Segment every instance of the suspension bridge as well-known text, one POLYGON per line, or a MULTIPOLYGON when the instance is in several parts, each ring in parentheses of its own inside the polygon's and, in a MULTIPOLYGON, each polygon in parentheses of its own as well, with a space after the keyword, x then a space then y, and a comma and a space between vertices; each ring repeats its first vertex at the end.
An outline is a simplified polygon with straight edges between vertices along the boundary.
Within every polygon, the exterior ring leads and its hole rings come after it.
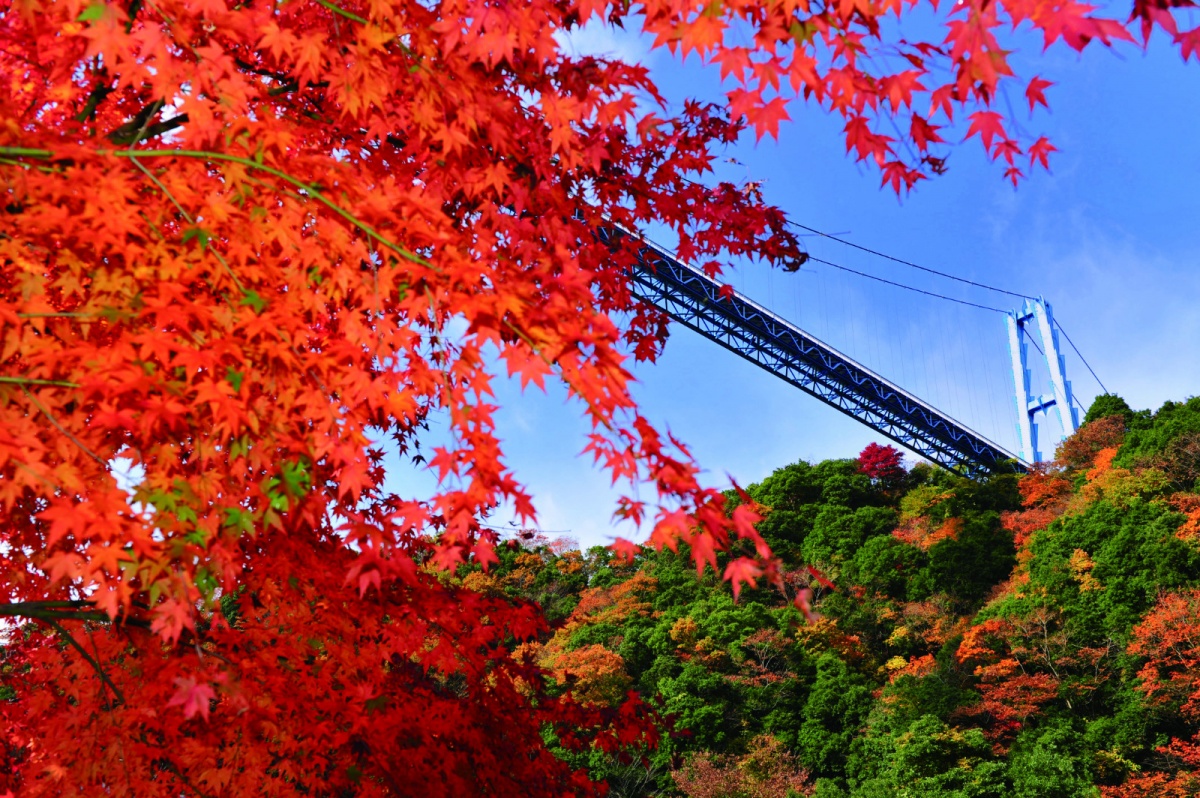
POLYGON ((1054 319, 1052 306, 1043 299, 995 288, 886 256, 832 236, 826 238, 914 268, 1010 296, 1020 302, 1015 309, 1005 310, 920 289, 815 257, 811 261, 871 280, 971 307, 1004 314, 1009 376, 1007 382, 1009 431, 1004 445, 977 431, 927 398, 921 397, 821 339, 788 318, 675 258, 667 249, 629 231, 609 227, 599 230, 599 239, 611 246, 624 238, 634 238, 638 261, 631 274, 633 293, 678 322, 919 455, 950 470, 974 478, 997 472, 1025 471, 1044 458, 1043 449, 1048 443, 1051 453, 1057 439, 1038 433, 1052 414, 1061 438, 1079 427, 1081 407, 1066 376, 1067 362, 1059 341, 1066 336, 1054 319), (1035 382, 1045 389, 1035 392, 1035 382))

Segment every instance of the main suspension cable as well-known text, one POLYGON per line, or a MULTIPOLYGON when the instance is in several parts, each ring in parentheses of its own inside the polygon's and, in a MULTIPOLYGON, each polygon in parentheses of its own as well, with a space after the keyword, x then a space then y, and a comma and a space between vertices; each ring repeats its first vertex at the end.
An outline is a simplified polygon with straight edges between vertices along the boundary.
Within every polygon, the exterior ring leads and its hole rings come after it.
POLYGON ((1030 300, 1036 299, 1036 297, 988 285, 927 267, 886 254, 804 225, 800 223, 789 220, 788 224, 842 244, 879 257, 922 271, 962 283, 1007 295, 1030 300))

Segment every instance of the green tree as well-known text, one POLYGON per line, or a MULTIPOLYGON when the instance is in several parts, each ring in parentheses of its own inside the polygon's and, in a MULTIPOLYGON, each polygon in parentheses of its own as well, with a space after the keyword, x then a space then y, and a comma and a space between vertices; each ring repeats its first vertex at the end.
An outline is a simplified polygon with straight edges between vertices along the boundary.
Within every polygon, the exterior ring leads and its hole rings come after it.
POLYGON ((1105 393, 1097 396, 1088 409, 1083 422, 1085 424, 1104 418, 1116 415, 1122 416, 1128 423, 1132 421, 1134 413, 1124 399, 1117 395, 1105 393))
POLYGON ((1023 731, 1017 738, 1009 755, 1008 774, 1013 786, 1012 798, 1092 798, 1099 795, 1099 790, 1094 786, 1083 736, 1069 719, 1060 718, 1023 731))
POLYGON ((816 677, 804 708, 804 719, 796 739, 796 748, 803 764, 816 775, 842 778, 845 774, 845 766, 851 744, 865 722, 873 703, 871 686, 863 676, 852 669, 833 652, 825 652, 816 662, 816 677))

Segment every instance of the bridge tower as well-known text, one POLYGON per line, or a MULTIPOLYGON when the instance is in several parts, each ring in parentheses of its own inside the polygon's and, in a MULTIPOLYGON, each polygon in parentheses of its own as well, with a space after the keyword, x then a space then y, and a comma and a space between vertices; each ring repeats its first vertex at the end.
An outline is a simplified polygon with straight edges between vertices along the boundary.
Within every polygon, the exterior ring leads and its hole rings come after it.
POLYGON ((1040 298, 1025 300, 1021 309, 1009 313, 1006 317, 1017 408, 1017 428, 1022 458, 1029 463, 1042 462, 1042 456, 1039 450, 1037 414, 1048 415, 1052 407, 1055 412, 1064 437, 1074 433, 1079 427, 1079 416, 1072 394, 1071 383, 1065 379, 1065 361, 1060 350, 1058 332, 1055 326, 1051 305, 1040 298), (1051 385, 1049 394, 1033 395, 1031 389, 1032 376, 1028 364, 1027 342, 1033 340, 1034 332, 1041 343, 1040 352, 1044 358, 1051 385))

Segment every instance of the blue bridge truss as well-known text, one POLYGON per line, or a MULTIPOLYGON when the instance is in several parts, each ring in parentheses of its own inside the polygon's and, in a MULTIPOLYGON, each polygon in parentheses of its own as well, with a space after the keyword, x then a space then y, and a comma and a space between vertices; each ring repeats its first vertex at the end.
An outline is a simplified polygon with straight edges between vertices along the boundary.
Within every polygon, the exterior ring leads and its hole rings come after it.
MULTIPOLYGON (((633 295, 665 312, 669 317, 865 424, 912 451, 952 471, 975 479, 989 473, 1027 471, 1027 466, 1014 455, 741 294, 726 289, 699 270, 678 261, 667 252, 641 238, 636 265, 631 271, 633 295)), ((608 227, 599 231, 599 238, 611 246, 628 234, 608 227)))

